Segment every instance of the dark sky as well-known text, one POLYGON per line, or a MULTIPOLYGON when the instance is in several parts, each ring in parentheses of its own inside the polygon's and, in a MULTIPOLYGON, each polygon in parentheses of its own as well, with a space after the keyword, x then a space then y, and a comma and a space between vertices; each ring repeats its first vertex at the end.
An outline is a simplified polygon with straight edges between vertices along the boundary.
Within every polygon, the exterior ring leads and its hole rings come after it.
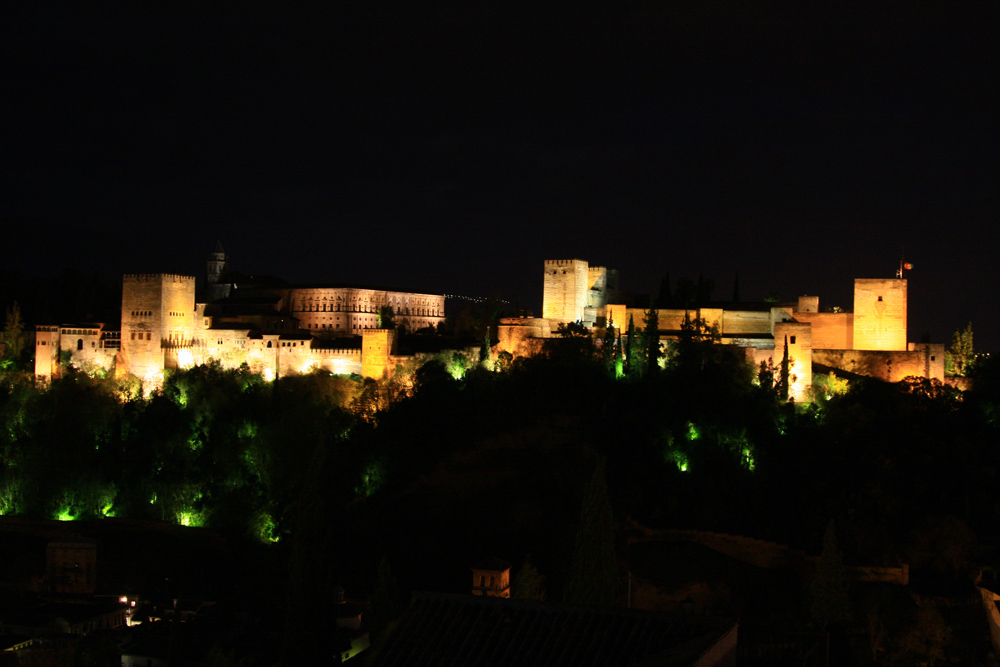
POLYGON ((1000 283, 995 265, 1000 239, 1000 79, 997 4, 834 3, 823 9, 718 1, 679 11, 672 2, 570 11, 477 3, 422 6, 358 3, 352 6, 122 3, 94 5, 67 3, 8 3, 0 12, 1 212, 5 268, 37 273, 73 267, 85 270, 202 272, 206 253, 220 240, 238 271, 276 274, 293 281, 356 282, 508 299, 540 310, 542 260, 575 257, 620 269, 624 289, 655 293, 664 274, 714 279, 718 298, 729 298, 737 270, 743 299, 818 293, 821 306, 850 306, 854 277, 893 277, 902 253, 916 266, 910 277, 910 339, 946 342, 954 329, 972 320, 979 349, 1000 350, 1000 283))

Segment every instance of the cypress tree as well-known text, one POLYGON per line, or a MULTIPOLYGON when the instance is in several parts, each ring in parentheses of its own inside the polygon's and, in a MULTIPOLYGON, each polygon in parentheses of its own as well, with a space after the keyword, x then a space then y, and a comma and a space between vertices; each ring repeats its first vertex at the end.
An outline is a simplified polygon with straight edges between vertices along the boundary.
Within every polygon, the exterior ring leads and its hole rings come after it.
POLYGON ((787 402, 789 395, 789 378, 790 380, 789 371, 788 336, 786 335, 784 339, 784 350, 780 368, 780 376, 778 386, 778 393, 779 397, 783 402, 787 402))
POLYGON ((626 339, 625 341, 624 358, 624 372, 626 376, 631 374, 633 367, 633 346, 635 331, 634 320, 633 316, 630 316, 626 339))
POLYGON ((815 576, 810 586, 812 598, 810 610, 814 620, 825 629, 828 625, 848 621, 850 616, 850 603, 844 578, 845 573, 842 556, 837 544, 834 520, 830 520, 825 532, 822 550, 818 561, 815 576))
POLYGON ((585 491, 569 574, 564 591, 564 600, 567 604, 602 606, 616 606, 620 604, 620 581, 618 563, 615 548, 615 531, 613 515, 608 496, 603 461, 597 465, 585 491))
POLYGON ((659 369, 660 347, 658 321, 658 312, 655 305, 645 312, 644 325, 644 336, 646 347, 646 365, 645 370, 647 374, 652 375, 656 373, 659 369))

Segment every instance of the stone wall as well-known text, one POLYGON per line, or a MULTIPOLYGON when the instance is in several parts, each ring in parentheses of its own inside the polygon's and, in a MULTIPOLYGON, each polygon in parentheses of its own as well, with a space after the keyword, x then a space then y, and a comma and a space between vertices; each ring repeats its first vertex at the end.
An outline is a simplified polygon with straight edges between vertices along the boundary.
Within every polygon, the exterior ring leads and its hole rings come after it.
POLYGON ((191 344, 194 338, 195 290, 195 277, 170 274, 128 274, 123 276, 121 356, 125 366, 120 372, 130 372, 141 378, 161 378, 164 365, 164 344, 177 345, 191 344))
POLYGON ((50 381, 53 375, 58 372, 58 355, 60 347, 59 327, 40 325, 36 327, 35 338, 35 376, 44 382, 50 381))
POLYGON ((386 373, 389 368, 389 357, 392 353, 395 340, 395 330, 389 329, 371 329, 363 331, 362 352, 362 369, 361 373, 365 378, 381 379, 386 373))
POLYGON ((789 396, 798 402, 809 400, 809 392, 812 382, 812 372, 813 354, 811 336, 811 325, 807 323, 791 322, 775 323, 773 359, 774 366, 780 368, 784 356, 787 342, 788 357, 790 362, 789 377, 789 396))
POLYGON ((606 313, 606 317, 611 323, 614 328, 619 331, 624 330, 627 325, 627 310, 625 304, 608 304, 605 309, 606 313))
POLYGON ((619 274, 617 270, 604 267, 593 266, 588 268, 588 290, 586 306, 593 308, 603 308, 609 303, 617 300, 619 274))
POLYGON ((541 350, 543 339, 551 337, 552 333, 549 320, 542 318, 502 318, 498 327, 498 343, 496 347, 497 352, 505 351, 516 357, 532 356, 541 350))
MULTIPOLYGON (((943 345, 928 345, 913 351, 834 350, 820 349, 813 349, 813 363, 852 373, 876 378, 890 382, 897 382, 909 376, 916 376, 933 378, 937 370, 937 361, 932 362, 929 357, 943 358, 943 345), (941 350, 941 355, 937 354, 935 350, 941 350)), ((940 366, 941 377, 936 378, 943 381, 943 366, 940 366)))
POLYGON ((855 279, 854 301, 853 350, 874 350, 907 351, 907 279, 855 279))
POLYGON ((571 260, 548 260, 544 261, 543 310, 543 317, 562 322, 582 321, 587 300, 589 276, 588 262, 572 258, 571 260))
POLYGON ((383 306, 392 306, 397 324, 403 324, 412 331, 428 327, 436 327, 445 320, 445 296, 439 295, 401 292, 349 287, 315 287, 311 288, 295 288, 287 291, 284 301, 287 305, 288 313, 298 319, 300 328, 308 330, 311 335, 325 337, 360 335, 363 330, 379 327, 378 314, 383 306))
POLYGON ((831 349, 853 349, 853 327, 854 317, 853 313, 811 313, 796 311, 793 318, 799 322, 806 322, 812 324, 812 340, 814 348, 831 349))
POLYGON ((748 335, 753 336, 768 335, 772 334, 771 318, 770 311, 744 311, 726 310, 723 316, 721 334, 726 335, 748 335))

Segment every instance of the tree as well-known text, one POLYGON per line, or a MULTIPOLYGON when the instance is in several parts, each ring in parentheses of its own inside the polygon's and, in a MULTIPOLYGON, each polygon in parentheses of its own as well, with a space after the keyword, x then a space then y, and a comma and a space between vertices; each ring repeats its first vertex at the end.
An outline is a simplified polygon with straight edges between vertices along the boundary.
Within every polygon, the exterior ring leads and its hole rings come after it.
POLYGON ((660 347, 658 317, 658 312, 654 307, 645 312, 644 321, 644 336, 646 347, 646 361, 645 370, 648 375, 654 375, 659 369, 659 361, 661 354, 660 347))
POLYGON ((526 555, 523 563, 513 578, 511 588, 511 597, 517 599, 539 601, 544 601, 546 597, 544 583, 546 578, 540 573, 530 560, 530 555, 526 555))
POLYGON ((848 621, 850 614, 850 604, 844 578, 845 573, 842 556, 837 544, 835 525, 832 519, 826 529, 823 540, 823 547, 817 565, 815 575, 810 587, 812 598, 810 609, 813 619, 825 629, 828 625, 848 621))
POLYGON ((601 357, 607 371, 612 378, 616 377, 616 350, 615 346, 616 342, 615 330, 613 322, 609 317, 602 341, 601 352, 601 357))
POLYGON ((656 302, 665 306, 671 303, 672 298, 671 289, 670 273, 667 272, 661 282, 656 302))
POLYGON ((633 361, 633 347, 635 331, 634 318, 630 316, 624 347, 624 372, 627 377, 630 374, 634 366, 633 361))
POLYGON ((614 606, 620 602, 620 583, 617 558, 615 548, 615 531, 613 515, 608 496, 604 464, 599 463, 585 491, 569 574, 564 591, 565 603, 577 605, 614 606))
POLYGON ((971 321, 964 330, 956 330, 952 336, 952 341, 946 357, 947 367, 946 371, 950 374, 962 376, 966 375, 974 358, 973 339, 973 331, 971 321))
POLYGON ((383 329, 390 329, 395 328, 395 312, 391 305, 382 305, 379 309, 377 317, 378 328, 383 329))
POLYGON ((790 379, 790 362, 788 350, 788 336, 786 335, 784 339, 784 349, 780 369, 779 378, 777 386, 778 396, 781 401, 785 402, 789 399, 790 379))
POLYGON ((387 558, 383 556, 379 563, 371 601, 370 627, 374 638, 379 638, 392 622, 397 620, 403 614, 404 606, 397 582, 391 571, 387 558))
POLYGON ((558 324, 557 331, 558 335, 565 338, 590 338, 590 331, 579 321, 574 322, 564 323, 558 324))
POLYGON ((24 326, 18 304, 15 300, 12 305, 6 311, 6 318, 2 341, 3 345, 3 367, 19 366, 24 346, 23 331, 24 326))

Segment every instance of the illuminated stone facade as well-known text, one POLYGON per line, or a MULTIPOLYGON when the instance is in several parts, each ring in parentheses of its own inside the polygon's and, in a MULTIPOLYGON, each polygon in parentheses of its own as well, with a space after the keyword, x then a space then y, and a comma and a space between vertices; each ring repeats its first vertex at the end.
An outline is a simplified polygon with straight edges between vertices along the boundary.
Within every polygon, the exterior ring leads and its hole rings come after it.
POLYGON ((58 326, 44 325, 36 327, 35 340, 35 376, 44 381, 50 380, 53 374, 58 372, 60 357, 71 358, 76 366, 82 370, 89 371, 100 369, 108 370, 113 368, 120 349, 120 331, 106 331, 103 324, 69 326, 58 326))
POLYGON ((295 286, 274 280, 255 286, 228 279, 226 255, 218 245, 206 264, 206 287, 202 297, 214 299, 210 302, 196 302, 195 277, 171 274, 130 274, 123 277, 121 333, 105 331, 103 325, 39 326, 36 331, 35 374, 44 381, 58 373, 62 361, 83 370, 114 369, 117 376, 135 375, 152 387, 162 382, 164 369, 185 368, 215 360, 227 369, 245 365, 269 378, 318 370, 339 374, 358 374, 375 378, 383 377, 406 359, 394 356, 395 330, 380 329, 380 310, 387 305, 395 312, 395 323, 414 331, 435 331, 445 320, 445 296, 338 285, 295 286))
POLYGON ((587 261, 572 259, 574 260, 545 260, 544 267, 543 303, 543 318, 561 322, 573 322, 582 321, 584 317, 584 310, 587 305, 589 271, 587 261))
MULTIPOLYGON (((676 338, 685 321, 699 320, 719 333, 722 343, 745 348, 752 363, 769 362, 779 366, 787 348, 793 379, 789 393, 797 400, 808 400, 814 362, 832 369, 894 381, 911 375, 944 381, 944 345, 907 343, 907 281, 903 279, 856 279, 854 294, 854 312, 820 312, 818 296, 802 296, 795 303, 744 309, 709 307, 657 310, 661 341, 676 338)), ((528 356, 540 351, 540 340, 557 335, 559 324, 576 320, 589 327, 602 327, 609 317, 617 330, 624 331, 632 321, 640 329, 647 310, 619 304, 618 271, 589 265, 581 259, 544 261, 543 318, 506 318, 500 323, 498 351, 506 351, 515 356, 528 356), (587 292, 581 291, 585 275, 587 292)))
POLYGON ((410 293, 355 287, 319 286, 315 287, 298 287, 287 290, 288 314, 299 320, 299 327, 318 337, 330 337, 360 335, 365 330, 379 327, 379 310, 385 306, 392 307, 396 324, 402 324, 410 331, 433 328, 444 322, 445 296, 439 295, 410 293))
POLYGON ((164 368, 164 349, 192 347, 198 338, 195 326, 195 277, 170 274, 128 274, 123 277, 121 362, 124 370, 142 378, 160 377, 164 368))
POLYGON ((853 348, 859 350, 907 351, 907 279, 856 279, 855 283, 854 298, 853 348))

